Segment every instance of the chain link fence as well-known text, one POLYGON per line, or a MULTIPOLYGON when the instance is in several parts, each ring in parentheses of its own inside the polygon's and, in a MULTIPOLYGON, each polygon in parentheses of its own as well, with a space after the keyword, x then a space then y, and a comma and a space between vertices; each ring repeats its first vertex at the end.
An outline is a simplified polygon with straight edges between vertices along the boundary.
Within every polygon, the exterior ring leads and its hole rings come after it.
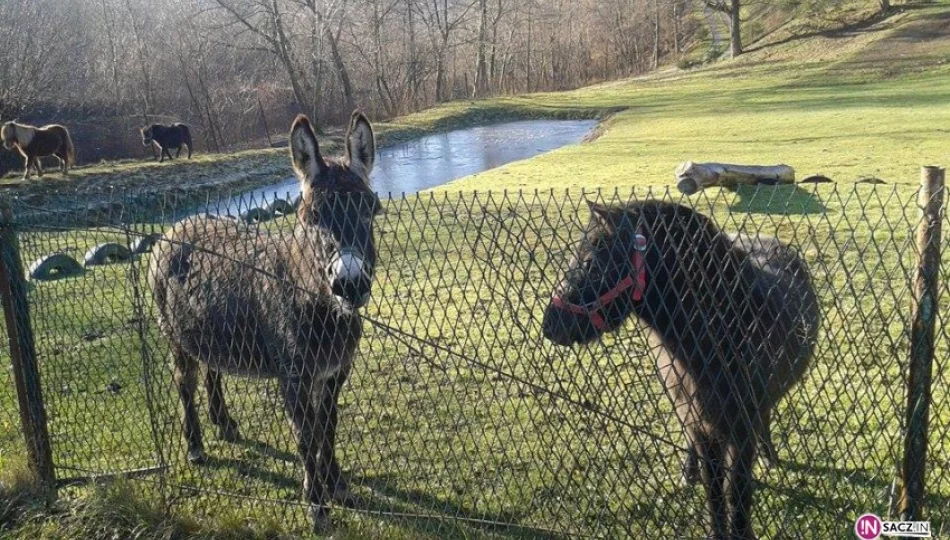
MULTIPOLYGON (((852 534, 855 518, 866 512, 897 518, 906 421, 914 279, 918 249, 914 238, 921 220, 916 189, 904 186, 767 187, 703 192, 689 199, 661 190, 624 193, 530 192, 474 193, 383 198, 373 226, 377 258, 351 371, 340 393, 336 452, 350 496, 332 507, 337 526, 390 537, 618 537, 703 538, 707 533, 703 486, 684 484, 681 471, 689 444, 656 370, 658 349, 633 319, 596 341, 572 347, 555 346, 543 334, 544 315, 589 232, 588 200, 614 205, 653 199, 682 203, 714 221, 725 233, 776 236, 806 263, 821 315, 810 368, 771 413, 771 431, 779 462, 755 465, 754 529, 763 538, 842 538, 852 534)), ((78 262, 50 264, 50 276, 30 278, 28 297, 56 474, 61 484, 105 476, 129 476, 156 489, 169 511, 280 523, 288 531, 310 530, 300 440, 288 425, 287 386, 276 379, 221 375, 227 412, 221 413, 215 385, 198 370, 194 403, 203 433, 203 462, 190 452, 172 357, 186 340, 212 348, 229 346, 246 373, 270 354, 293 356, 281 336, 260 330, 279 318, 312 323, 318 315, 285 311, 307 296, 330 298, 325 276, 348 270, 349 260, 288 255, 294 244, 326 254, 302 229, 290 193, 282 202, 222 197, 201 202, 165 199, 144 206, 137 197, 118 197, 101 207, 53 211, 14 202, 13 222, 24 267, 56 253, 78 262), (126 248, 199 211, 236 217, 193 222, 217 230, 189 262, 168 254, 198 241, 165 239, 130 251, 126 248), (197 276, 189 293, 163 314, 153 295, 157 252, 168 258, 167 279, 197 276), (170 333, 156 321, 179 317, 190 308, 206 317, 170 333), (228 283, 207 286, 228 269, 240 275, 228 283)), ((943 236, 925 509, 935 534, 946 533, 950 511, 950 401, 947 368, 950 235, 943 236)), ((5 327, 0 340, 5 368, 0 375, 0 450, 9 455, 22 449, 5 327)), ((342 202, 345 222, 368 202, 342 202)), ((316 382, 307 392, 318 405, 323 388, 316 382)), ((661 286, 660 276, 648 276, 647 289, 661 286)), ((320 469, 316 478, 333 481, 333 474, 320 469)), ((345 356, 334 344, 328 358, 345 356)))

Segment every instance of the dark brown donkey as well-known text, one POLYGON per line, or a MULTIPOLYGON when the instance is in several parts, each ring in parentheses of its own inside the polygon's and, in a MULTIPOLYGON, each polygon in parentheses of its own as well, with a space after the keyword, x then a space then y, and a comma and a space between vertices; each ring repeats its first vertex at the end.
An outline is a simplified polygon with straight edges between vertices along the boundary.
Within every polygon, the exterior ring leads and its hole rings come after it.
POLYGON ((38 127, 6 121, 0 129, 0 133, 4 146, 8 149, 16 148, 26 160, 24 175, 24 179, 29 179, 31 170, 35 170, 41 178, 43 174, 41 158, 49 156, 54 156, 59 160, 61 172, 65 175, 75 160, 75 149, 68 130, 62 125, 54 124, 38 127))
POLYGON ((176 158, 181 156, 182 147, 187 147, 188 151, 187 157, 191 160, 193 144, 190 129, 187 125, 180 123, 170 125, 154 124, 139 129, 142 137, 143 146, 147 147, 152 146, 160 151, 160 162, 163 162, 166 156, 170 159, 173 159, 170 153, 170 149, 177 149, 176 158))
POLYGON ((681 205, 647 200, 616 208, 591 204, 592 217, 576 257, 546 311, 543 323, 544 336, 560 345, 590 342, 620 327, 631 314, 641 321, 657 354, 657 370, 686 433, 688 447, 698 458, 700 476, 705 489, 711 539, 752 539, 753 468, 757 440, 767 441, 770 411, 777 402, 804 373, 813 350, 820 316, 815 293, 805 265, 791 250, 772 238, 725 235, 710 219, 681 205))
POLYGON ((221 372, 278 379, 285 410, 292 426, 305 474, 303 488, 316 528, 327 526, 328 499, 346 503, 347 487, 334 454, 338 395, 350 369, 361 334, 360 308, 369 301, 376 258, 372 221, 382 206, 368 184, 376 151, 373 129, 363 114, 355 112, 346 139, 346 156, 333 160, 323 160, 310 121, 302 115, 295 120, 290 135, 293 167, 300 181, 302 199, 292 231, 269 233, 234 220, 204 216, 188 218, 169 229, 154 249, 149 276, 161 330, 171 341, 176 382, 185 413, 184 431, 190 461, 199 463, 205 460, 195 400, 199 362, 206 365, 205 385, 209 395, 210 418, 225 441, 239 438, 237 425, 228 412, 221 386, 221 372))

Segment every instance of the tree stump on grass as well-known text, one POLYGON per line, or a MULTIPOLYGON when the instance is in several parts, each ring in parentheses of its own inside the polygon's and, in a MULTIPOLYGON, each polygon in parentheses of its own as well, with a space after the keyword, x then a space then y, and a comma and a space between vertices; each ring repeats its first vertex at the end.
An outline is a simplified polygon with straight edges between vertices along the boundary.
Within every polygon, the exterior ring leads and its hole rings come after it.
POLYGON ((734 189, 740 185, 767 185, 790 184, 794 183, 795 173, 793 168, 786 165, 764 166, 751 166, 715 163, 702 163, 686 162, 677 167, 675 172, 678 190, 687 195, 691 195, 709 187, 722 187, 730 189, 734 189))

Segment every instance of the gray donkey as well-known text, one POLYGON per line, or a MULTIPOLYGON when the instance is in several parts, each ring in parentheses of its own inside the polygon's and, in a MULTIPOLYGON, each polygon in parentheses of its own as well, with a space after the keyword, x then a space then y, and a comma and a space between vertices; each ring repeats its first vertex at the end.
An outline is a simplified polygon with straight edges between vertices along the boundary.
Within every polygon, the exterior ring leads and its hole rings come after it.
POLYGON ((365 116, 354 111, 346 138, 346 153, 341 159, 323 160, 310 121, 302 114, 295 119, 290 135, 293 168, 300 180, 301 198, 295 226, 291 231, 270 233, 234 220, 203 215, 182 220, 167 231, 154 249, 148 278, 157 307, 159 328, 171 343, 175 380, 185 413, 184 428, 189 462, 200 463, 206 460, 195 402, 199 362, 206 364, 205 386, 208 393, 210 417, 224 440, 233 441, 239 438, 237 425, 228 412, 221 385, 221 372, 277 379, 305 472, 303 490, 316 528, 328 526, 328 500, 347 502, 347 488, 334 454, 338 394, 348 375, 361 334, 361 320, 358 310, 369 301, 376 258, 372 221, 382 206, 368 184, 376 153, 374 131, 365 116))

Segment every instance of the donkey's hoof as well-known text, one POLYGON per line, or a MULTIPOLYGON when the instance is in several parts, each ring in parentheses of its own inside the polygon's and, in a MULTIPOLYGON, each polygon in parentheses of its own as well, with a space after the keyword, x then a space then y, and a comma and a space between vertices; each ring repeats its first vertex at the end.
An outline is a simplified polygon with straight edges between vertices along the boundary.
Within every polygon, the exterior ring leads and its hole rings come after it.
POLYGON ((207 456, 202 449, 193 449, 188 451, 187 455, 187 459, 190 464, 197 465, 201 465, 207 463, 207 456))
POLYGON ((313 533, 319 536, 325 536, 330 535, 333 531, 333 527, 329 513, 329 509, 326 505, 310 504, 308 510, 309 516, 313 525, 313 533))
POLYGON ((232 421, 221 426, 219 426, 218 433, 221 440, 232 443, 240 441, 241 439, 240 431, 236 422, 232 421))
POLYGON ((680 485, 683 487, 688 487, 697 485, 699 482, 699 478, 697 473, 693 472, 683 471, 680 478, 680 485))
POLYGON ((680 484, 685 487, 697 485, 699 482, 699 472, 698 463, 689 459, 682 465, 680 484))
POLYGON ((333 502, 347 508, 356 508, 362 505, 362 499, 357 495, 350 491, 345 481, 341 480, 331 487, 330 497, 333 502))

